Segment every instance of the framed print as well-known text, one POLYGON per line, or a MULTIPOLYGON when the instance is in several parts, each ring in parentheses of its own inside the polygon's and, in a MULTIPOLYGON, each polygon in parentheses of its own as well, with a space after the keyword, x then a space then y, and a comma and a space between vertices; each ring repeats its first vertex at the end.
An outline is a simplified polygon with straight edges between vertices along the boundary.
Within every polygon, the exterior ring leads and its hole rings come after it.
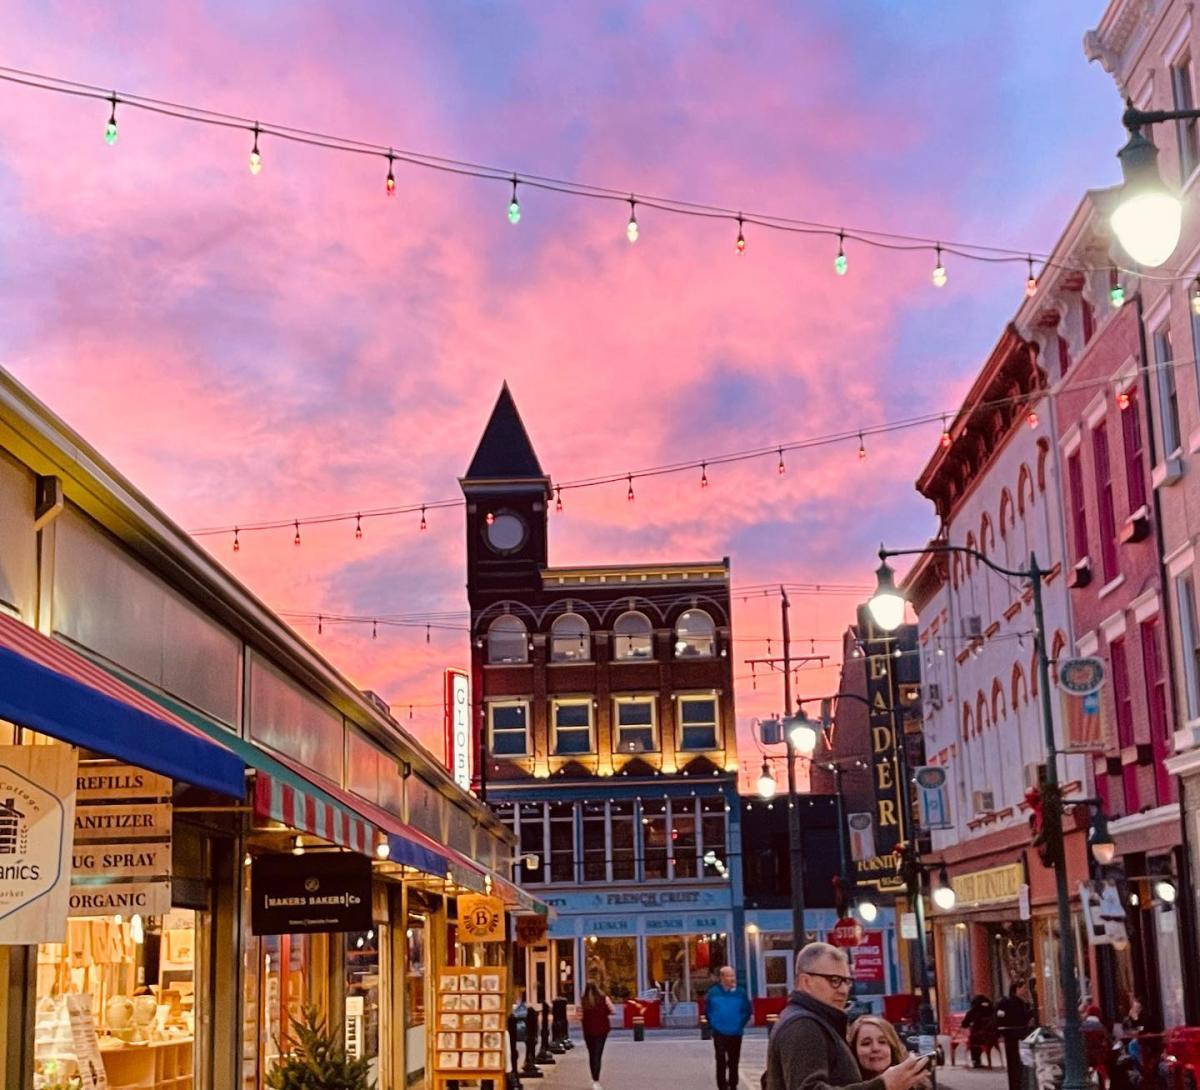
POLYGON ((469 1031, 478 1031, 482 1029, 482 1015, 470 1013, 466 1013, 461 1016, 461 1029, 469 1031))
POLYGON ((457 1052, 438 1052, 438 1067, 441 1069, 457 1069, 460 1065, 460 1054, 457 1052))
POLYGON ((440 1050, 453 1050, 458 1048, 459 1042, 459 1034, 451 1032, 439 1032, 437 1036, 437 1048, 440 1050))
POLYGON ((501 1019, 499 1014, 484 1014, 481 1016, 482 1024, 481 1028, 485 1031, 501 1029, 501 1019))
POLYGON ((493 1071, 499 1071, 504 1069, 501 1052, 487 1052, 483 1054, 482 1065, 484 1070, 493 1071))
POLYGON ((460 990, 458 978, 457 974, 441 974, 439 980, 439 991, 444 992, 455 992, 460 990))
POLYGON ((464 1069, 478 1069, 480 1066, 480 1054, 477 1052, 464 1052, 460 1054, 461 1056, 461 1067, 464 1069))
POLYGON ((443 993, 441 996, 441 1005, 443 1010, 450 1011, 455 1011, 460 1009, 460 1003, 461 997, 456 993, 443 993))
POLYGON ((459 991, 466 992, 472 992, 479 991, 479 976, 475 973, 464 973, 459 977, 460 982, 459 991))
MULTIPOLYGON (((480 1001, 480 1009, 484 1011, 499 1011, 501 1008, 501 998, 499 994, 489 993, 485 993, 480 996, 475 996, 469 997, 480 1001)), ((474 1006, 470 1009, 477 1009, 474 1006)))
MULTIPOLYGON (((459 1003, 458 1009, 465 1011, 478 1011, 480 1008, 480 996, 477 994, 461 994, 456 997, 459 1003)), ((498 1004, 499 996, 486 998, 495 998, 498 1004)))
POLYGON ((442 1013, 439 1017, 438 1028, 442 1030, 458 1030, 460 1027, 460 1015, 453 1013, 442 1013))
POLYGON ((503 1045, 502 1035, 497 1032, 486 1032, 482 1034, 482 1047, 486 1050, 500 1050, 503 1045))
POLYGON ((499 993, 501 989, 500 984, 501 979, 499 974, 489 973, 484 973, 480 975, 480 990, 484 992, 492 992, 499 993))
POLYGON ((481 1046, 481 1034, 477 1032, 463 1032, 458 1042, 463 1050, 478 1050, 481 1046))

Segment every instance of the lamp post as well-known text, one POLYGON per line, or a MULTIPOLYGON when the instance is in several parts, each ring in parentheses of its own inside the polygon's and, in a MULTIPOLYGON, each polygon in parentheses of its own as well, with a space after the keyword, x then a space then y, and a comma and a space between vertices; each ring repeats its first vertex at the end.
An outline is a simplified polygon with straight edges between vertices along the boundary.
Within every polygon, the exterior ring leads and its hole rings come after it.
POLYGON ((1159 172, 1157 147, 1141 130, 1154 124, 1169 121, 1187 121, 1200 119, 1200 109, 1145 111, 1136 109, 1128 99, 1123 121, 1130 138, 1118 153, 1124 180, 1117 206, 1111 216, 1112 228, 1123 248, 1139 265, 1157 268, 1169 259, 1179 241, 1182 221, 1182 205, 1179 197, 1168 189, 1159 172))
MULTIPOLYGON (((1046 575, 1032 552, 1028 569, 1011 569, 1000 566, 976 549, 944 543, 917 549, 879 551, 878 588, 869 605, 872 615, 881 628, 892 630, 903 621, 905 601, 895 585, 888 558, 900 555, 966 554, 1001 575, 1028 581, 1031 588, 1044 744, 1046 755, 1046 786, 1048 796, 1056 797, 1058 785, 1057 751, 1050 695, 1050 662, 1045 633, 1042 586, 1046 575)), ((1086 1090, 1088 1083, 1079 1012, 1079 988, 1061 822, 1055 821, 1049 827, 1055 840, 1053 847, 1059 942, 1059 955, 1064 1007, 1064 1075, 1062 1090, 1086 1090)))

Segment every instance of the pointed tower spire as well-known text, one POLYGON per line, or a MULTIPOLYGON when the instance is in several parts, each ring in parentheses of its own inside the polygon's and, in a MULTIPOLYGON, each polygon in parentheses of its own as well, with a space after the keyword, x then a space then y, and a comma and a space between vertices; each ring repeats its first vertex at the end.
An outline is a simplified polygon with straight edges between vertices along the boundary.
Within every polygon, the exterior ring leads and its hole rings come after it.
POLYGON ((502 387, 487 425, 465 476, 464 480, 510 480, 527 479, 542 480, 546 478, 506 382, 502 387))

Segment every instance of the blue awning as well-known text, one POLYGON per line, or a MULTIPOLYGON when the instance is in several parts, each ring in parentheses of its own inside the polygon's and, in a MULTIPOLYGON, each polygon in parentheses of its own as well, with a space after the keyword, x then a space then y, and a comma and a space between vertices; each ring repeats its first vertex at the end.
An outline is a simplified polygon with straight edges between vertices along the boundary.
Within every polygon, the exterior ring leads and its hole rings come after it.
POLYGON ((245 765, 232 751, 157 705, 78 653, 11 617, 0 613, 0 717, 43 734, 196 786, 242 800, 245 794, 245 765))

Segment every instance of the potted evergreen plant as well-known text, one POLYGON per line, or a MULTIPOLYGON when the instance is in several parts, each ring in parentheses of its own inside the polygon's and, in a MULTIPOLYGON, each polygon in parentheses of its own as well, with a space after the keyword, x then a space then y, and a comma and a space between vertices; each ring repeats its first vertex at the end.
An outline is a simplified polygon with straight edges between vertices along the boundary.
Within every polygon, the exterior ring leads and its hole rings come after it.
POLYGON ((330 1032, 314 1007, 305 1007, 300 1018, 291 1018, 292 1039, 267 1076, 267 1086, 272 1090, 375 1090, 375 1083, 369 1079, 369 1060, 349 1058, 338 1036, 330 1032))

